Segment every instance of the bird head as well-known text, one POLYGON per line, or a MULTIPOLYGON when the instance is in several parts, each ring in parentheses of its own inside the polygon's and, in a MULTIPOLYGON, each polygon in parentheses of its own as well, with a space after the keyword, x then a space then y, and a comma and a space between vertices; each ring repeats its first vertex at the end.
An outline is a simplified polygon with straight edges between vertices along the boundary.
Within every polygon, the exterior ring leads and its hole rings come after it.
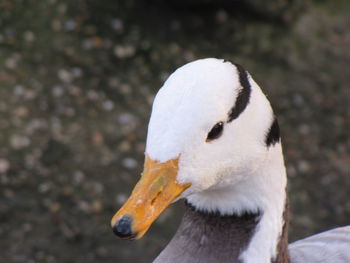
POLYGON ((270 143, 275 143, 278 138, 268 138, 274 119, 273 111, 268 100, 249 74, 242 66, 223 60, 211 58, 194 61, 187 64, 176 70, 167 80, 157 94, 155 98, 149 123, 145 155, 144 169, 141 176, 130 197, 123 206, 114 216, 111 223, 115 233, 122 238, 141 238, 153 222, 168 205, 181 198, 188 198, 204 192, 230 185, 237 184, 258 169, 264 161, 270 143))

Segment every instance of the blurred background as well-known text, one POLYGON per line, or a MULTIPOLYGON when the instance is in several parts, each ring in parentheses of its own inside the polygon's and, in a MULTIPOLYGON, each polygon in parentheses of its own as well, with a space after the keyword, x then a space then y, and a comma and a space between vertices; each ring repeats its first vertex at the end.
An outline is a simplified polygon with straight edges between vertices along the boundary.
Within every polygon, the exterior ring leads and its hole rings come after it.
POLYGON ((148 263, 162 250, 176 230, 182 215, 182 203, 173 205, 157 220, 143 239, 135 242, 121 241, 114 236, 109 225, 112 216, 126 199, 138 178, 142 168, 148 120, 154 96, 166 78, 178 67, 192 60, 207 57, 225 58, 244 65, 268 95, 279 118, 289 179, 289 192, 292 214, 290 235, 293 240, 330 228, 350 223, 349 179, 350 165, 350 91, 349 87, 350 45, 350 2, 346 0, 183 0, 131 0, 125 1, 99 0, 0 0, 0 240, 1 262, 15 263, 58 262, 127 262, 148 263))

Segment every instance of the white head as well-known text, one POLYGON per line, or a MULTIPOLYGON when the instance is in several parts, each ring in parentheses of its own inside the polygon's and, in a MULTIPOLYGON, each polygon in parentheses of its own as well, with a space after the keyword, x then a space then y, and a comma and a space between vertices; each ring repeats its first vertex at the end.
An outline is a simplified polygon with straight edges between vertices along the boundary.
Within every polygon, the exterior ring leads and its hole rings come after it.
POLYGON ((242 67, 223 60, 210 58, 195 61, 187 64, 176 70, 165 83, 156 96, 149 125, 146 150, 146 154, 152 159, 160 162, 164 162, 179 156, 179 169, 177 179, 179 183, 191 183, 191 187, 184 192, 182 197, 224 185, 238 183, 246 177, 255 172, 263 163, 269 148, 266 139, 274 119, 273 112, 269 102, 259 87, 248 73, 242 67), (220 121, 223 125, 221 134, 211 140, 207 140, 209 133, 220 121))
POLYGON ((222 214, 238 214, 249 211, 259 211, 263 215, 260 221, 255 234, 248 248, 241 256, 244 262, 264 262, 261 258, 270 259, 275 256, 277 242, 283 223, 282 214, 284 209, 286 178, 278 126, 269 102, 259 87, 248 73, 239 65, 222 60, 210 58, 188 63, 174 72, 159 91, 154 101, 148 132, 144 173, 129 199, 112 219, 112 225, 116 234, 124 238, 140 238, 159 215, 174 199, 184 197, 198 209, 206 211, 218 211, 222 214))

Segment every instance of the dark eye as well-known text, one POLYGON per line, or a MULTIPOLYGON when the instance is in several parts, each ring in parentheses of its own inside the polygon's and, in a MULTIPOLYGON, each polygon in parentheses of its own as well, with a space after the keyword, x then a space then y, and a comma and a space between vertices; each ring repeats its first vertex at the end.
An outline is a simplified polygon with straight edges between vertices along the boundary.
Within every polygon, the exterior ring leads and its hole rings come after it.
POLYGON ((221 135, 223 131, 223 127, 224 123, 221 121, 214 125, 214 126, 208 134, 206 141, 207 142, 211 141, 212 140, 216 139, 221 136, 221 135))

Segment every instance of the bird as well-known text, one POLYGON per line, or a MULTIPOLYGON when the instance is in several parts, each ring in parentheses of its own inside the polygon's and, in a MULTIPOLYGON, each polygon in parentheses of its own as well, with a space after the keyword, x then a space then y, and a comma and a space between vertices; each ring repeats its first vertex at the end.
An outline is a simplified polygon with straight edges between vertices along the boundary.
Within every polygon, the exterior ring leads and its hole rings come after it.
POLYGON ((350 226, 340 227, 288 244, 289 208, 287 194, 287 177, 281 142, 280 130, 277 118, 266 95, 245 68, 238 64, 227 60, 212 58, 206 58, 187 63, 170 75, 158 92, 154 100, 147 133, 144 168, 141 176, 129 198, 111 220, 112 231, 122 239, 140 239, 161 213, 172 203, 181 199, 185 199, 185 211, 179 228, 169 243, 153 262, 158 263, 290 263, 313 262, 331 263, 350 262, 350 226))

